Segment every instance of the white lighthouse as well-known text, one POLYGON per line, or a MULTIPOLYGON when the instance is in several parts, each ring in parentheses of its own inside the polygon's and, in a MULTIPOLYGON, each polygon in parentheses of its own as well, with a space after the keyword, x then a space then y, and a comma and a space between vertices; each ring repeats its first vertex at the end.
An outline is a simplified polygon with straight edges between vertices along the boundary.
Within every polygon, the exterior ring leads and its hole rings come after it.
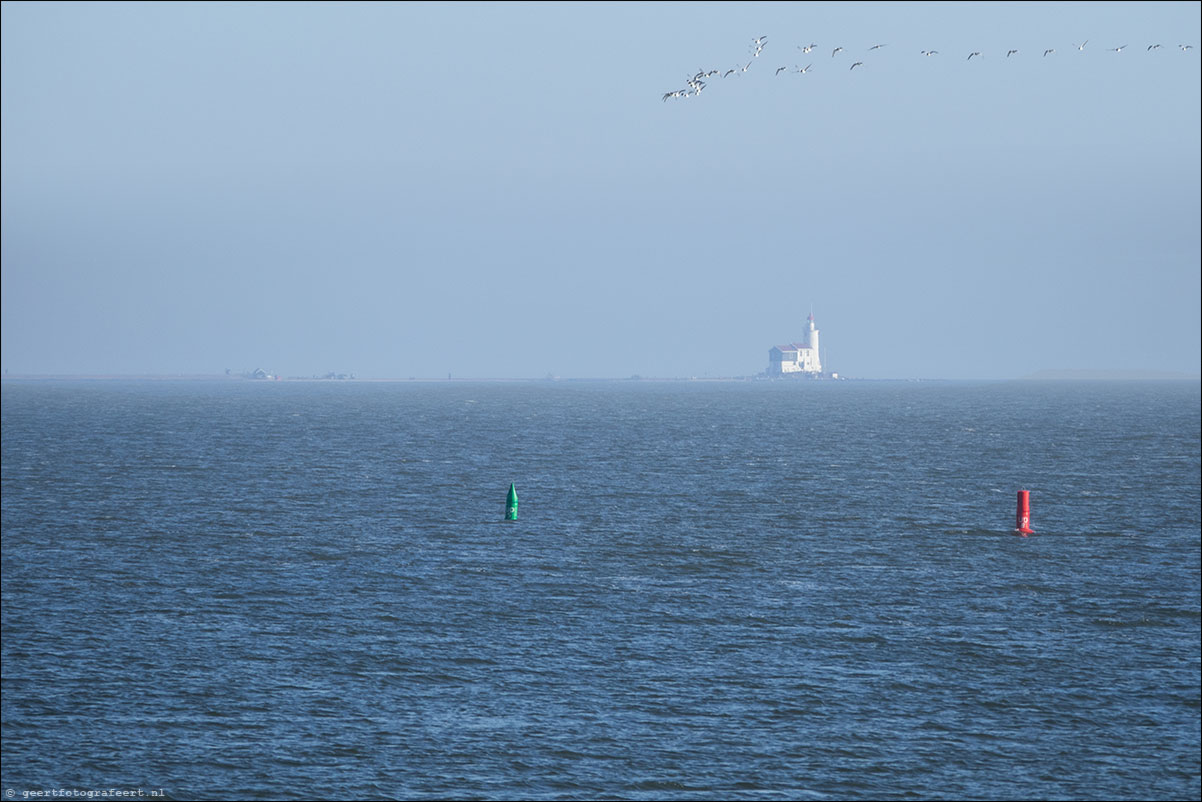
POLYGON ((813 357, 813 372, 820 373, 822 371, 820 359, 819 340, 819 330, 816 328, 813 315, 811 311, 807 318, 808 324, 808 345, 813 357))
POLYGON ((803 374, 811 376, 820 376, 822 372, 819 350, 819 331, 815 325, 812 311, 807 319, 808 329, 805 342, 795 342, 771 348, 769 352, 769 366, 767 372, 769 376, 779 376, 787 374, 803 374))

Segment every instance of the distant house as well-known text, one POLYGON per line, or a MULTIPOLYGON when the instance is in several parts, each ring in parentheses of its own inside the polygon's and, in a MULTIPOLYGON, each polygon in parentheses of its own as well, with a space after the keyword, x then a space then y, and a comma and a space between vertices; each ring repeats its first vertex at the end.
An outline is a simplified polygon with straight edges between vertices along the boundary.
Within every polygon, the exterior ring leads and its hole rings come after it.
POLYGON ((822 369, 819 353, 819 332, 815 326, 812 312, 808 318, 808 329, 806 341, 774 346, 769 351, 769 365, 767 371, 768 376, 779 376, 798 373, 813 375, 821 375, 822 369))

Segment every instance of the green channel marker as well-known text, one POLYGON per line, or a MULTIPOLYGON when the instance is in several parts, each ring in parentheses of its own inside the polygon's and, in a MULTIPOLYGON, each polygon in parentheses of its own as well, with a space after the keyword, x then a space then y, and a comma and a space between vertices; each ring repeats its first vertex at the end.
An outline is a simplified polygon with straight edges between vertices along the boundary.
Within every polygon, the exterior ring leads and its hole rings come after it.
POLYGON ((516 520, 518 516, 518 498, 515 486, 512 482, 507 497, 505 520, 516 520))

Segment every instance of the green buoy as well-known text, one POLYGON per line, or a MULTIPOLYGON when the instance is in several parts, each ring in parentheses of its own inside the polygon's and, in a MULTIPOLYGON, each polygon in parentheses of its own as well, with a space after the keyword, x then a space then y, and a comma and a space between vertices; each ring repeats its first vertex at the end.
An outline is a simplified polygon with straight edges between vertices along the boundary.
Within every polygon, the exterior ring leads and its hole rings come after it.
POLYGON ((506 507, 505 520, 516 520, 518 516, 518 498, 515 486, 512 482, 508 492, 506 507))

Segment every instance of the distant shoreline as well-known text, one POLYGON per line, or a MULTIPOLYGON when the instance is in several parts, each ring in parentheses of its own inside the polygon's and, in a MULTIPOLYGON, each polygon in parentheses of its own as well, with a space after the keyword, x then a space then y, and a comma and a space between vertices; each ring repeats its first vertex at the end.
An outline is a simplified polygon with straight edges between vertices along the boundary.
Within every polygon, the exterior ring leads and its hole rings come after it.
MULTIPOLYGON (((787 382, 791 379, 759 375, 714 377, 648 377, 640 376, 618 377, 355 377, 336 378, 292 376, 265 379, 238 375, 208 374, 6 374, 0 380, 7 381, 134 381, 156 382, 169 381, 271 383, 282 382, 299 383, 537 383, 644 382, 676 383, 685 382, 787 382)), ((837 379, 806 380, 798 383, 877 382, 963 382, 1058 381, 1201 381, 1202 374, 1165 371, 1042 370, 1024 376, 1009 378, 946 379, 942 378, 873 378, 841 376, 837 379)))
POLYGON ((1022 380, 1054 380, 1059 381, 1092 380, 1132 381, 1147 380, 1202 380, 1202 374, 1170 371, 1134 370, 1101 371, 1097 370, 1042 370, 1019 378, 1022 380))

